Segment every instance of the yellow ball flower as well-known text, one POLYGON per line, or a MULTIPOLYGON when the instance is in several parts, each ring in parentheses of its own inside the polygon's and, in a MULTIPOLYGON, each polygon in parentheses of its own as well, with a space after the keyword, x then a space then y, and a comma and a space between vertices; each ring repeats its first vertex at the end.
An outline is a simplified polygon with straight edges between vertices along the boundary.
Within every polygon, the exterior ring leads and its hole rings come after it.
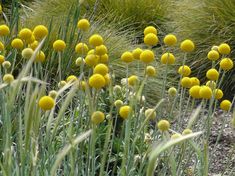
POLYGON ((121 60, 125 62, 125 63, 129 63, 133 61, 134 59, 133 54, 132 53, 127 51, 128 52, 124 52, 121 57, 121 60))
POLYGON ((66 80, 67 84, 69 82, 74 82, 78 80, 78 79, 75 75, 71 75, 67 77, 66 80))
POLYGON ((88 50, 89 50, 88 46, 84 43, 78 43, 75 47, 75 52, 79 54, 87 54, 88 50))
POLYGON ((8 61, 4 61, 2 64, 3 68, 6 68, 7 69, 11 67, 11 63, 8 61))
POLYGON ((190 78, 191 82, 191 86, 200 85, 200 80, 196 77, 192 77, 190 78))
POLYGON ((80 82, 79 83, 79 88, 83 90, 86 90, 88 86, 87 83, 88 82, 82 81, 80 82))
POLYGON ((176 139, 182 136, 181 134, 177 133, 176 133, 172 135, 171 138, 172 139, 176 139))
POLYGON ((26 49, 22 50, 22 54, 21 52, 23 58, 28 59, 30 59, 32 56, 34 52, 31 48, 24 48, 26 49))
POLYGON ((154 120, 156 117, 156 113, 154 109, 147 109, 145 112, 145 117, 149 119, 150 120, 154 120))
POLYGON ((197 85, 195 85, 191 87, 189 91, 191 97, 199 99, 200 97, 201 99, 200 95, 199 91, 200 93, 200 89, 201 87, 197 85))
POLYGON ((195 48, 195 47, 194 43, 190 40, 186 39, 188 40, 184 40, 181 44, 180 47, 182 51, 187 52, 192 52, 195 48))
POLYGON ((231 49, 229 45, 225 43, 223 43, 219 45, 218 50, 220 54, 228 55, 231 51, 231 49))
POLYGON ((170 46, 172 46, 176 44, 177 43, 177 39, 175 35, 171 34, 169 34, 164 37, 164 41, 165 45, 170 46))
POLYGON ((229 100, 223 100, 220 104, 220 108, 225 111, 229 111, 230 109, 232 104, 231 103, 229 100))
POLYGON ((49 92, 49 96, 54 99, 55 99, 58 94, 58 92, 54 90, 52 90, 49 92))
POLYGON ((151 77, 156 75, 156 69, 152 66, 147 66, 145 71, 147 76, 151 77))
POLYGON ((55 102, 53 98, 49 96, 44 96, 40 98, 39 103, 39 107, 43 110, 45 111, 50 110, 55 106, 55 102))
POLYGON ((192 133, 192 130, 190 129, 185 129, 182 133, 183 135, 187 135, 192 133))
POLYGON ((99 62, 102 63, 108 63, 109 59, 109 58, 108 54, 103 54, 105 55, 99 56, 99 62))
POLYGON ((138 48, 134 49, 132 52, 132 56, 133 54, 134 59, 139 60, 140 60, 140 54, 144 51, 142 49, 138 48))
POLYGON ((108 73, 109 69, 108 68, 105 64, 99 64, 95 66, 94 70, 94 74, 100 74, 104 76, 108 73))
POLYGON ((30 49, 31 47, 34 51, 38 46, 39 45, 38 41, 34 41, 34 42, 30 44, 30 49))
POLYGON ((89 55, 90 54, 95 54, 95 50, 94 49, 90 49, 92 50, 89 50, 87 54, 89 55))
POLYGON ((215 69, 209 69, 206 74, 206 77, 210 80, 218 80, 219 76, 219 74, 217 70, 215 69))
POLYGON ((32 31, 31 30, 27 28, 22 28, 24 29, 21 29, 19 33, 19 37, 23 40, 27 40, 31 38, 32 34, 32 31))
POLYGON ((104 121, 105 117, 104 113, 100 111, 97 111, 93 112, 93 113, 91 117, 91 120, 93 124, 97 125, 104 121))
POLYGON ((161 63, 164 64, 174 64, 175 62, 175 56, 171 53, 164 53, 161 57, 161 63))
POLYGON ((215 46, 212 46, 211 50, 219 51, 218 50, 218 46, 214 45, 215 46))
POLYGON ((115 107, 119 108, 123 105, 123 101, 121 100, 116 100, 114 103, 115 107))
POLYGON ((96 55, 92 54, 90 54, 85 57, 85 61, 86 65, 89 65, 87 66, 91 67, 95 66, 98 62, 98 57, 97 59, 96 55))
POLYGON ((0 14, 2 14, 3 10, 2 12, 2 7, 0 3, 0 14))
POLYGON ((36 56, 35 61, 38 62, 44 62, 45 60, 45 55, 43 51, 39 51, 36 56))
POLYGON ((155 34, 151 33, 147 34, 144 38, 144 43, 147 45, 151 46, 155 46, 158 42, 159 41, 157 36, 155 34))
POLYGON ((82 57, 78 57, 75 62, 76 65, 79 66, 83 64, 85 62, 83 58, 82 57))
POLYGON ((104 77, 100 74, 93 74, 89 79, 89 85, 94 88, 96 89, 100 89, 105 86, 106 82, 104 77))
POLYGON ((149 26, 144 29, 144 34, 145 36, 150 33, 152 33, 156 35, 157 35, 157 29, 156 28, 152 26, 149 26))
POLYGON ((0 44, 0 51, 3 51, 4 49, 5 48, 3 43, 1 41, 0 44))
POLYGON ((10 34, 10 30, 8 26, 6 25, 0 25, 0 36, 6 36, 10 34))
POLYGON ((189 66, 185 65, 184 66, 180 66, 178 70, 179 71, 177 72, 183 76, 189 76, 191 74, 191 70, 189 66))
POLYGON ((103 39, 100 35, 96 34, 92 35, 89 39, 89 44, 95 47, 103 44, 103 39))
POLYGON ((210 87, 211 89, 215 89, 216 87, 216 83, 213 81, 207 81, 206 84, 206 86, 210 87))
POLYGON ((128 84, 131 86, 135 86, 138 82, 138 76, 134 75, 133 75, 129 77, 128 80, 128 84))
POLYGON ((131 114, 132 112, 132 108, 130 106, 126 105, 127 106, 122 106, 119 110, 119 114, 122 119, 124 120, 128 118, 131 114))
POLYGON ((33 33, 34 37, 38 40, 40 40, 47 36, 48 34, 48 29, 43 25, 39 25, 34 28, 33 33))
POLYGON ((177 94, 177 91, 175 87, 170 87, 168 90, 168 94, 173 97, 177 94))
POLYGON ((165 120, 160 120, 157 124, 158 129, 161 131, 168 131, 170 127, 170 125, 169 121, 165 120))
POLYGON ((104 45, 98 45, 100 46, 96 46, 95 50, 95 54, 97 55, 101 55, 99 56, 106 54, 107 52, 108 51, 106 46, 104 45))
POLYGON ((212 50, 208 52, 207 58, 210 60, 214 61, 218 60, 220 56, 218 51, 214 50, 212 50))
POLYGON ((181 79, 181 83, 182 87, 186 88, 190 88, 192 84, 191 83, 191 79, 188 77, 184 77, 181 79))
POLYGON ((5 61, 5 57, 2 55, 0 55, 0 64, 1 64, 5 61))
POLYGON ((212 96, 212 91, 210 87, 206 86, 202 86, 200 89, 199 94, 201 98, 206 99, 210 99, 212 96))
POLYGON ((61 88, 65 86, 66 85, 66 81, 62 80, 64 81, 60 81, 58 84, 58 87, 61 88))
POLYGON ((13 40, 12 39, 11 45, 13 48, 18 49, 22 49, 24 45, 22 40, 18 38, 17 38, 13 40))
POLYGON ((32 34, 31 38, 30 38, 26 40, 25 39, 26 44, 30 44, 34 42, 35 40, 34 34, 33 36, 32 34))
POLYGON ((53 44, 53 48, 55 51, 59 51, 59 52, 63 51, 66 47, 66 45, 64 41, 62 40, 56 40, 53 44))
POLYGON ((214 91, 214 95, 217 100, 221 99, 223 96, 223 91, 220 89, 215 89, 214 91))
POLYGON ((146 64, 148 64, 152 62, 153 60, 154 62, 154 55, 153 51, 149 50, 144 50, 140 55, 140 60, 146 64))
POLYGON ((87 31, 89 29, 90 25, 89 21, 86 19, 82 19, 78 21, 77 25, 78 29, 80 29, 84 31, 87 31))
POLYGON ((11 74, 5 74, 3 77, 3 79, 4 83, 9 84, 14 81, 14 76, 11 74))
POLYGON ((233 61, 229 58, 223 58, 220 62, 220 68, 226 71, 231 70, 232 69, 234 64, 233 65, 233 61))
POLYGON ((111 78, 109 74, 105 74, 107 75, 104 75, 105 83, 106 86, 109 85, 111 78))

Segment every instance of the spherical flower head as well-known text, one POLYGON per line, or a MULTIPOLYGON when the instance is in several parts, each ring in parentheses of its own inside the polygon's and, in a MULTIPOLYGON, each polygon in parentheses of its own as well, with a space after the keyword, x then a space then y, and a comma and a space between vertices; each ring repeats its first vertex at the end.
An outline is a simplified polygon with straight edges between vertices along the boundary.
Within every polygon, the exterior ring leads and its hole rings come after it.
POLYGON ((3 77, 3 79, 4 83, 9 84, 14 81, 14 76, 11 74, 5 74, 3 77))
POLYGON ((209 60, 214 61, 218 60, 220 56, 218 51, 214 50, 212 50, 208 52, 207 57, 209 60))
POLYGON ((202 86, 200 89, 199 94, 201 98, 206 99, 210 99, 212 96, 212 91, 210 87, 206 86, 202 86))
POLYGON ((108 54, 103 54, 105 55, 99 56, 99 62, 102 63, 107 64, 109 60, 109 58, 108 54))
POLYGON ((100 74, 93 74, 89 79, 89 85, 94 88, 96 89, 100 89, 105 86, 106 82, 104 77, 100 74))
POLYGON ((58 83, 58 87, 60 88, 64 87, 67 83, 67 82, 63 80, 58 83))
POLYGON ((133 61, 134 59, 133 54, 132 53, 127 51, 128 52, 124 52, 121 56, 121 60, 125 62, 125 63, 129 63, 133 61))
POLYGON ((215 69, 209 69, 206 74, 206 77, 210 80, 215 80, 213 81, 218 80, 219 76, 219 74, 217 70, 215 69))
POLYGON ((229 58, 223 58, 220 62, 220 68, 226 71, 231 70, 232 69, 234 65, 232 60, 229 58))
POLYGON ((219 45, 218 50, 220 54, 227 55, 231 52, 231 50, 230 46, 226 43, 223 43, 219 45))
POLYGON ((181 86, 185 88, 190 88, 192 84, 191 81, 192 80, 188 77, 183 77, 181 80, 181 86))
POLYGON ((147 26, 144 30, 144 34, 145 36, 150 33, 152 33, 156 35, 157 35, 157 29, 155 27, 151 26, 147 26))
POLYGON ((64 41, 62 40, 56 40, 53 44, 53 48, 55 51, 62 52, 66 47, 66 45, 64 41))
POLYGON ((109 74, 107 73, 108 74, 104 75, 105 82, 105 86, 109 85, 110 83, 111 78, 109 74))
POLYGON ((19 34, 19 38, 23 39, 21 40, 26 40, 30 39, 32 35, 32 31, 31 30, 27 28, 24 28, 20 30, 19 34))
POLYGON ((30 44, 30 48, 32 48, 34 50, 38 47, 39 43, 39 42, 35 40, 34 42, 30 44))
POLYGON ((147 66, 145 71, 147 76, 152 77, 156 75, 156 69, 152 66, 147 66))
POLYGON ((22 40, 18 38, 17 38, 13 40, 12 40, 11 44, 12 48, 18 49, 22 49, 24 45, 22 40))
POLYGON ((8 26, 6 25, 0 25, 0 36, 6 36, 10 34, 10 30, 8 26))
POLYGON ((144 50, 140 55, 140 60, 146 64, 148 64, 154 61, 154 55, 153 51, 149 50, 144 50))
POLYGON ((80 81, 79 84, 79 89, 83 90, 84 92, 86 90, 88 86, 86 81, 80 81))
POLYGON ((55 106, 55 102, 53 98, 49 96, 44 96, 40 98, 39 103, 39 107, 43 110, 45 111, 50 110, 55 106))
POLYGON ((215 99, 219 100, 220 99, 223 97, 223 91, 220 89, 215 89, 214 92, 215 99))
POLYGON ((89 44, 93 46, 94 47, 98 46, 103 44, 103 39, 100 35, 96 34, 92 35, 89 39, 89 44))
POLYGON ((220 104, 220 108, 225 111, 229 111, 230 109, 232 104, 231 103, 229 100, 223 100, 220 104))
POLYGON ((171 34, 169 34, 164 37, 164 41, 165 45, 170 46, 172 46, 176 44, 177 43, 177 39, 175 35, 171 34))
POLYGON ((119 113, 120 117, 124 120, 128 118, 131 114, 132 112, 132 108, 130 106, 126 105, 124 106, 123 106, 119 109, 119 113))
POLYGON ((95 75, 97 73, 103 75, 104 76, 108 73, 109 69, 108 68, 105 64, 99 64, 97 65, 96 65, 93 72, 94 72, 95 75))
POLYGON ((144 43, 147 45, 152 46, 158 45, 157 44, 159 40, 158 37, 154 34, 152 33, 148 33, 150 34, 145 35, 144 39, 144 43))
POLYGON ((188 40, 184 40, 181 44, 180 47, 182 51, 187 52, 191 52, 195 49, 195 45, 194 44, 191 40, 187 39, 188 40))
POLYGON ((93 49, 89 50, 87 53, 87 55, 92 54, 96 55, 95 54, 95 50, 93 49))
POLYGON ((199 85, 195 85, 193 86, 189 89, 189 93, 191 97, 198 99, 201 98, 200 95, 200 91, 201 87, 199 85))
POLYGON ((78 66, 82 65, 85 61, 82 57, 78 57, 75 62, 76 66, 78 66))
POLYGON ((98 62, 98 57, 97 59, 96 55, 92 54, 90 54, 85 57, 85 61, 86 65, 88 65, 90 67, 94 67, 98 62))
POLYGON ((168 131, 170 129, 170 125, 169 121, 165 120, 161 120, 157 123, 157 127, 160 131, 165 132, 163 131, 168 131))
POLYGON ((170 87, 168 90, 168 92, 169 96, 174 97, 177 93, 177 89, 174 87, 170 87))
POLYGON ((47 36, 48 34, 48 29, 43 25, 39 25, 35 27, 33 31, 33 36, 34 34, 35 39, 40 40, 47 36))
POLYGON ((35 61, 38 62, 44 62, 45 60, 45 55, 43 51, 39 51, 36 56, 35 61))
POLYGON ((211 89, 215 89, 216 87, 216 83, 213 81, 207 81, 206 84, 206 86, 210 87, 211 89))
POLYGON ((105 117, 104 113, 100 111, 97 111, 93 112, 93 113, 91 117, 91 120, 93 124, 97 125, 104 121, 105 117))
POLYGON ((8 61, 4 61, 2 64, 3 67, 7 69, 11 67, 11 63, 8 61))
POLYGON ((134 49, 132 52, 132 56, 133 54, 134 59, 139 60, 140 60, 140 54, 144 51, 142 49, 138 48, 134 49))
POLYGON ((78 43, 75 47, 75 52, 79 54, 87 54, 88 50, 89 50, 88 46, 84 43, 78 43))
POLYGON ((5 48, 3 43, 1 41, 0 44, 0 51, 3 51, 4 49, 5 48))
POLYGON ((150 108, 146 110, 145 113, 145 117, 149 119, 150 120, 154 120, 156 118, 156 114, 155 109, 150 109, 150 108))
POLYGON ((30 38, 25 40, 26 45, 27 44, 30 44, 34 42, 35 40, 35 38, 33 34, 30 38))
POLYGON ((78 29, 82 30, 83 31, 88 31, 89 27, 90 29, 90 24, 88 20, 86 19, 82 19, 78 21, 77 25, 78 29))
POLYGON ((54 99, 55 99, 58 94, 58 92, 54 90, 52 90, 49 92, 49 96, 54 99))
POLYGON ((200 85, 200 80, 196 77, 192 77, 190 78, 191 82, 191 86, 200 85))
POLYGON ((106 54, 108 51, 106 46, 104 45, 98 45, 100 46, 96 46, 95 49, 95 54, 100 56, 106 54))
POLYGON ((21 55, 22 53, 22 57, 26 59, 30 59, 32 56, 34 52, 31 48, 25 48, 24 50, 23 48, 21 55))
POLYGON ((2 12, 2 7, 0 3, 0 14, 2 14, 3 10, 2 12))
POLYGON ((117 85, 115 85, 113 89, 115 93, 120 93, 122 89, 121 86, 117 85))
POLYGON ((172 139, 177 139, 181 137, 182 135, 178 133, 176 133, 172 135, 171 138, 172 139))
POLYGON ((170 64, 170 65, 175 63, 175 57, 172 53, 166 52, 168 53, 164 53, 161 57, 161 63, 164 64, 170 64))
POLYGON ((2 55, 0 55, 0 64, 1 64, 5 61, 5 57, 2 55))
POLYGON ((185 129, 182 133, 183 135, 187 135, 192 133, 192 130, 190 129, 185 129))
POLYGON ((78 79, 75 75, 71 75, 67 77, 66 80, 67 84, 69 82, 74 82, 78 80, 78 79))
POLYGON ((191 70, 189 66, 185 65, 181 66, 180 66, 178 70, 178 73, 182 75, 183 76, 189 76, 191 74, 191 70))
POLYGON ((218 50, 219 46, 213 45, 215 46, 212 46, 211 50, 219 51, 218 50))
POLYGON ((114 103, 114 104, 116 108, 120 108, 123 104, 123 101, 121 100, 116 100, 114 103))
POLYGON ((137 85, 138 81, 138 76, 134 75, 130 76, 128 79, 128 83, 130 86, 134 86, 137 85))

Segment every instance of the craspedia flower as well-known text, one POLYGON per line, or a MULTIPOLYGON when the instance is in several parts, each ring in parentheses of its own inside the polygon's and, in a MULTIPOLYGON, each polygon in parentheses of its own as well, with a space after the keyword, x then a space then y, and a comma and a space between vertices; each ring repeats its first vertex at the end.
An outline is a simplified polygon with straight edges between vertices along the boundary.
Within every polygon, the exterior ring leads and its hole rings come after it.
POLYGON ((79 88, 83 90, 86 90, 88 86, 86 81, 80 81, 79 84, 79 88))
POLYGON ((229 100, 223 100, 220 104, 220 108, 225 111, 229 111, 230 109, 232 104, 231 103, 229 100))
POLYGON ((129 63, 133 61, 134 59, 133 54, 132 53, 127 51, 128 52, 124 52, 121 56, 121 60, 125 62, 125 63, 129 63))
POLYGON ((201 87, 199 85, 195 85, 193 86, 189 89, 189 93, 191 97, 198 99, 202 97, 200 97, 200 92, 199 94, 200 90, 201 87))
POLYGON ((105 84, 106 86, 110 84, 111 76, 109 74, 105 74, 107 75, 104 75, 105 80, 105 84))
POLYGON ((152 66, 147 66, 145 71, 147 76, 151 77, 156 75, 156 69, 152 66))
POLYGON ((96 55, 95 54, 95 50, 93 49, 89 50, 87 53, 87 55, 92 54, 96 55))
POLYGON ((165 120, 161 120, 157 123, 157 127, 159 130, 165 132, 163 131, 168 131, 170 127, 170 125, 169 121, 165 120))
POLYGON ((66 80, 67 84, 69 82, 74 82, 78 80, 78 79, 75 75, 71 75, 67 77, 66 80))
POLYGON ((158 42, 159 41, 157 36, 155 34, 151 33, 147 34, 144 38, 144 43, 147 45, 151 46, 155 46, 158 42))
POLYGON ((84 43, 78 43, 75 47, 75 52, 79 54, 87 54, 88 50, 89 50, 88 46, 84 43))
POLYGON ((89 39, 89 44, 95 47, 103 44, 103 39, 100 35, 96 34, 92 35, 89 39))
POLYGON ((5 61, 5 57, 2 55, 0 55, 0 64, 1 64, 5 61))
POLYGON ((93 124, 97 125, 104 121, 105 117, 104 113, 100 111, 96 111, 92 113, 91 120, 93 124))
POLYGON ((30 44, 34 42, 35 40, 35 38, 33 34, 30 38, 25 40, 26 45, 27 44, 30 44))
POLYGON ((0 51, 3 51, 4 49, 5 48, 3 43, 1 41, 0 44, 0 51))
POLYGON ((169 34, 164 37, 164 41, 165 45, 170 46, 172 46, 176 44, 177 43, 177 39, 175 35, 171 34, 169 34))
POLYGON ((109 59, 109 58, 108 54, 103 54, 105 55, 99 56, 99 62, 102 63, 108 63, 109 59))
POLYGON ((222 54, 226 55, 230 53, 231 51, 231 50, 230 46, 226 43, 223 43, 219 45, 218 50, 220 54, 222 54))
POLYGON ((181 137, 182 135, 178 133, 176 133, 172 135, 171 138, 172 139, 176 139, 181 137))
POLYGON ((221 99, 223 96, 223 91, 220 89, 215 89, 214 91, 214 95, 217 100, 221 99))
POLYGON ((180 48, 182 51, 187 52, 191 52, 195 49, 195 45, 194 44, 191 40, 187 39, 188 40, 185 40, 181 43, 180 48))
POLYGON ((120 117, 124 120, 128 118, 131 114, 132 112, 132 108, 130 106, 126 105, 124 106, 123 106, 119 109, 119 113, 120 117))
POLYGON ((104 77, 100 74, 93 74, 89 79, 89 85, 94 88, 96 89, 100 89, 105 86, 106 82, 104 77))
POLYGON ((23 40, 27 40, 31 38, 32 34, 32 31, 31 30, 27 28, 22 28, 24 29, 21 29, 19 33, 19 37, 23 40))
POLYGON ((207 57, 209 60, 214 61, 218 60, 220 56, 218 51, 214 50, 212 50, 208 52, 207 57))
POLYGON ((76 65, 79 66, 83 64, 85 62, 83 58, 82 57, 78 57, 75 62, 76 65))
POLYGON ((103 55, 107 53, 107 51, 108 51, 106 46, 104 45, 98 45, 100 46, 96 46, 95 49, 95 54, 98 55, 103 55))
POLYGON ((13 48, 18 49, 22 49, 24 45, 22 40, 18 38, 14 38, 16 39, 12 40, 11 45, 13 48))
POLYGON ((114 104, 116 108, 120 108, 123 104, 123 101, 121 100, 116 100, 114 103, 114 104))
POLYGON ((2 12, 2 7, 0 3, 0 14, 2 14, 3 10, 2 12))
POLYGON ((53 48, 55 51, 59 51, 59 52, 63 51, 66 47, 66 45, 64 41, 62 40, 56 40, 53 44, 53 48))
POLYGON ((185 65, 184 66, 180 66, 178 70, 179 71, 177 72, 183 76, 189 76, 191 74, 191 70, 189 66, 185 65))
POLYGON ((30 59, 32 56, 34 52, 31 48, 26 48, 24 49, 23 49, 21 53, 23 58, 28 59, 30 59))
POLYGON ((85 57, 85 61, 86 65, 89 65, 87 66, 91 67, 95 66, 98 62, 98 57, 97 59, 96 55, 92 54, 90 54, 85 57))
POLYGON ((170 87, 168 90, 168 94, 173 97, 177 94, 177 91, 175 87, 170 87))
POLYGON ((38 40, 42 39, 48 35, 48 29, 43 25, 39 25, 35 27, 33 31, 33 33, 34 37, 38 40))
POLYGON ((44 62, 45 60, 45 55, 43 51, 39 51, 36 56, 35 61, 38 62, 44 62))
POLYGON ((6 25, 0 25, 0 36, 6 36, 10 34, 10 30, 8 26, 6 25))
POLYGON ((134 59, 139 60, 140 60, 140 54, 144 51, 142 49, 138 48, 134 49, 132 52, 132 56, 133 54, 134 59))
POLYGON ((223 58, 220 62, 220 68, 226 71, 231 70, 232 69, 234 64, 233 65, 233 61, 229 58, 223 58))
POLYGON ((113 89, 114 91, 114 93, 120 93, 122 89, 121 86, 117 85, 115 85, 113 89))
POLYGON ((206 86, 202 86, 200 89, 199 94, 201 98, 206 99, 210 99, 212 96, 212 91, 210 87, 206 86))
POLYGON ((131 86, 135 86, 138 82, 138 76, 134 75, 133 75, 129 77, 128 80, 128 84, 131 86))
POLYGON ((216 87, 216 83, 213 81, 207 81, 206 84, 206 86, 210 87, 211 89, 215 89, 216 87))
POLYGON ((6 68, 7 69, 11 67, 11 63, 8 61, 4 61, 2 64, 3 68, 6 68))
POLYGON ((188 77, 183 77, 181 80, 181 86, 185 88, 190 88, 191 86, 191 79, 188 77))
POLYGON ((200 85, 200 80, 196 77, 192 77, 190 78, 191 82, 191 86, 198 85, 200 85))
POLYGON ((38 46, 39 45, 38 41, 35 40, 34 42, 30 44, 30 49, 31 47, 34 51, 38 46))
POLYGON ((5 74, 3 77, 3 79, 4 83, 9 84, 14 81, 14 76, 11 74, 5 74))
POLYGON ((190 129, 185 129, 182 133, 183 135, 187 135, 192 133, 192 130, 190 129))
POLYGON ((152 33, 156 35, 157 35, 157 29, 155 27, 151 26, 147 26, 144 30, 144 34, 145 36, 150 33, 152 33))
POLYGON ((161 63, 164 64, 174 64, 175 62, 175 56, 171 53, 164 53, 161 57, 161 63))
POLYGON ((86 19, 82 19, 78 21, 77 25, 78 29, 85 31, 87 31, 89 29, 90 25, 89 21, 86 19))
POLYGON ((94 70, 94 74, 98 73, 99 74, 103 75, 104 76, 108 73, 109 69, 108 68, 105 64, 99 64, 95 66, 94 70))
POLYGON ((153 51, 149 50, 144 50, 140 55, 140 60, 146 64, 148 64, 152 62, 153 60, 154 62, 154 55, 153 51))
POLYGON ((145 117, 149 119, 150 120, 154 120, 156 117, 156 113, 154 109, 148 109, 146 110, 145 111, 145 117))
POLYGON ((211 50, 219 51, 218 50, 218 46, 214 45, 215 46, 212 46, 211 50))
POLYGON ((45 111, 50 110, 55 106, 55 102, 53 98, 49 96, 44 96, 40 98, 39 103, 39 107, 43 110, 45 111))
POLYGON ((206 77, 210 80, 218 80, 219 76, 219 74, 217 70, 215 69, 209 69, 206 74, 206 77))
POLYGON ((55 99, 58 94, 58 92, 54 90, 52 90, 49 92, 49 96, 54 99, 55 99))
POLYGON ((63 80, 58 83, 58 87, 60 88, 64 87, 67 83, 67 82, 63 80))

